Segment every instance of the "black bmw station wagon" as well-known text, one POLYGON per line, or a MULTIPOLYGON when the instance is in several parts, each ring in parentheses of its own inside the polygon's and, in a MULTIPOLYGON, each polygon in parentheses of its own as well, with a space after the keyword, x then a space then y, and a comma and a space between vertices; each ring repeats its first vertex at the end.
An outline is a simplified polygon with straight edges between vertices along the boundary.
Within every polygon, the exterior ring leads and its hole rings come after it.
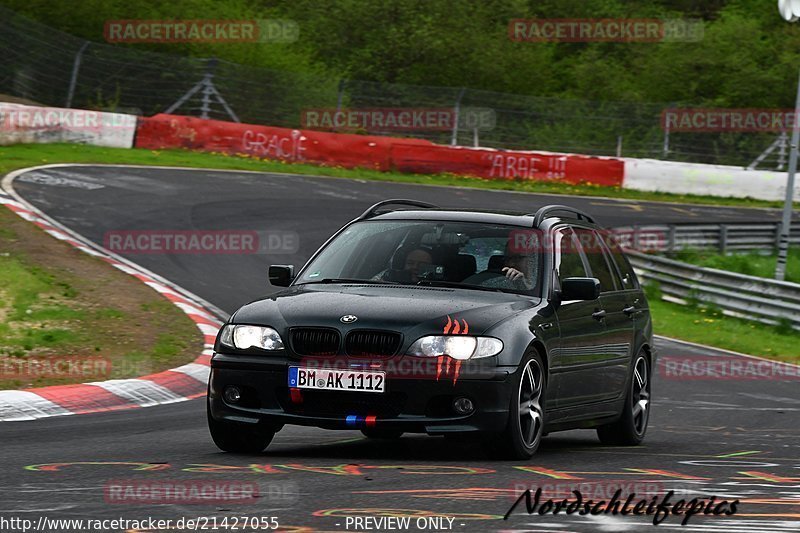
POLYGON ((490 451, 508 458, 524 459, 533 455, 547 432, 594 427, 603 443, 635 445, 644 439, 650 411, 651 373, 654 363, 651 320, 646 298, 621 247, 585 213, 567 206, 549 205, 531 214, 448 209, 412 200, 389 200, 376 204, 334 234, 297 273, 290 265, 272 265, 268 271, 271 284, 285 289, 239 308, 217 334, 209 381, 208 422, 214 442, 224 451, 250 453, 263 451, 286 423, 333 429, 356 429, 373 438, 397 438, 406 432, 462 437, 475 435, 490 451))

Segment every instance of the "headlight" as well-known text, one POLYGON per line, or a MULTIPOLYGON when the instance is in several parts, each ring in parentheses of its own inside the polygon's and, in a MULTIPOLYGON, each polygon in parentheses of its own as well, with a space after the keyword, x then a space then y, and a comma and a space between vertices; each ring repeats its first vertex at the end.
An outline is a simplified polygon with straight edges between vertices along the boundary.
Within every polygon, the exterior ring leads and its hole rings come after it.
POLYGON ((280 336, 276 330, 270 327, 243 325, 227 325, 223 329, 220 335, 220 343, 226 346, 242 350, 254 347, 266 350, 280 350, 284 348, 283 342, 280 336))
POLYGON ((463 360, 495 356, 503 349, 503 343, 498 339, 487 337, 479 337, 464 335, 455 335, 453 336, 427 336, 419 339, 409 348, 407 355, 422 357, 438 357, 446 355, 459 360, 463 360))

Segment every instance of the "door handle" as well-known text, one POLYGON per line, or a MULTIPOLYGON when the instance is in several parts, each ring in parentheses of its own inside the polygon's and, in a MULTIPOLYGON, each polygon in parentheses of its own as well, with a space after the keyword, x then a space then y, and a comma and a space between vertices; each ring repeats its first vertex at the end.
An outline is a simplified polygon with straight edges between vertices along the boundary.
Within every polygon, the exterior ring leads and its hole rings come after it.
POLYGON ((593 312, 592 315, 593 318, 599 321, 605 319, 606 315, 607 314, 605 310, 598 310, 600 311, 593 312))
POLYGON ((630 307, 626 307, 622 310, 627 316, 631 316, 637 312, 637 310, 636 306, 628 306, 630 307))

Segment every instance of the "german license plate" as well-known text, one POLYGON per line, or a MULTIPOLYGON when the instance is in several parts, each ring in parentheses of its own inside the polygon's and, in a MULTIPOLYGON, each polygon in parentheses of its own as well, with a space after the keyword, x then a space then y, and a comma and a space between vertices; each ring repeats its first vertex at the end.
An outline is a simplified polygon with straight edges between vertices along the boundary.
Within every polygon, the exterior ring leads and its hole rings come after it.
POLYGON ((348 391, 373 392, 382 393, 385 389, 385 372, 373 372, 306 368, 302 367, 289 367, 288 382, 289 387, 297 388, 348 391))

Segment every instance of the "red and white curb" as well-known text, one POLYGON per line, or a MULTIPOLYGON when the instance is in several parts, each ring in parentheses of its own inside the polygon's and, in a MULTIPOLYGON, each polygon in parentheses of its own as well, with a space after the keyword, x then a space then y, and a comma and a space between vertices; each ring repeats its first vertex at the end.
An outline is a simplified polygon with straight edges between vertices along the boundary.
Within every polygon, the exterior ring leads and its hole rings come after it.
POLYGON ((0 192, 0 203, 21 217, 35 224, 54 237, 68 243, 86 253, 97 257, 124 272, 135 277, 158 292, 185 313, 197 326, 204 336, 204 349, 194 362, 169 370, 132 379, 121 379, 70 385, 63 385, 21 390, 0 391, 0 421, 23 421, 48 417, 111 411, 154 406, 184 401, 205 396, 214 341, 224 313, 207 302, 149 271, 104 249, 55 221, 17 195, 11 183, 16 176, 36 169, 30 168, 12 172, 4 178, 0 192))

